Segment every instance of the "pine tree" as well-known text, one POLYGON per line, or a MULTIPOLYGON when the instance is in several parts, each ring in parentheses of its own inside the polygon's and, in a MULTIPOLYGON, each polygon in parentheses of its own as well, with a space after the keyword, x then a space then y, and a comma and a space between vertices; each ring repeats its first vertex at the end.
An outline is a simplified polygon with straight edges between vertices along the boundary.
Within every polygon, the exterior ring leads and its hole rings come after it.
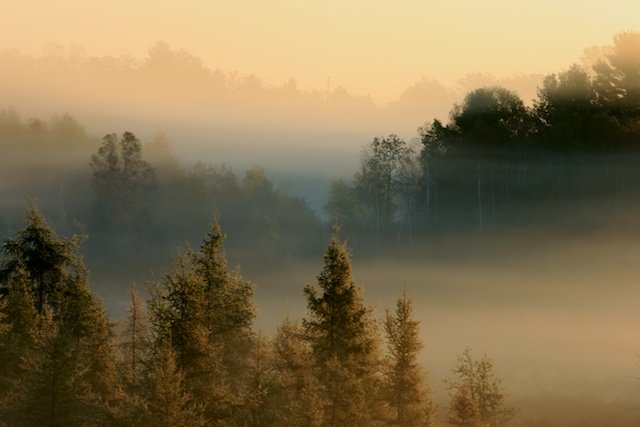
POLYGON ((479 411, 479 418, 483 426, 495 427, 503 424, 515 416, 515 409, 505 406, 505 396, 500 379, 495 376, 492 360, 485 355, 479 360, 474 359, 471 350, 467 347, 458 358, 458 363, 452 373, 452 378, 448 380, 449 386, 452 393, 452 402, 460 401, 467 392, 479 411))
POLYGON ((390 424, 401 426, 431 426, 433 406, 428 396, 425 375, 417 361, 417 357, 423 346, 419 338, 419 322, 412 319, 412 302, 405 292, 397 301, 395 311, 393 314, 387 310, 384 322, 384 328, 388 344, 389 356, 386 361, 385 390, 385 397, 391 411, 390 424))
POLYGON ((370 309, 364 305, 360 289, 354 283, 351 276, 351 267, 348 250, 335 233, 324 256, 325 264, 317 280, 317 286, 309 285, 304 288, 308 303, 308 315, 303 322, 305 333, 311 345, 316 374, 324 389, 323 397, 326 403, 324 410, 324 425, 331 426, 353 425, 351 426, 369 425, 376 416, 377 402, 371 401, 378 393, 379 379, 376 372, 378 368, 378 342, 370 309))

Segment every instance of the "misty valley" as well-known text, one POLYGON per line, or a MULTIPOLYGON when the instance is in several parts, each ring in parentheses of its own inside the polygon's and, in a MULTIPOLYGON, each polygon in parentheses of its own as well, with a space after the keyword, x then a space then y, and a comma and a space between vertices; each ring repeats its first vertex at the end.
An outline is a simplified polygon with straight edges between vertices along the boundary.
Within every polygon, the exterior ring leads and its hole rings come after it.
POLYGON ((129 109, 99 123, 98 112, 61 111, 48 118, 7 106, 0 114, 0 426, 458 426, 473 427, 638 426, 640 422, 640 32, 622 32, 594 60, 539 79, 532 103, 495 81, 471 87, 461 99, 448 93, 448 120, 430 119, 407 138, 402 107, 380 108, 340 90, 328 94, 300 92, 294 84, 265 89, 254 75, 241 81, 205 67, 196 57, 158 42, 145 65, 137 68, 129 61, 89 60, 73 66, 75 59, 30 59, 12 51, 0 54, 17 74, 72 69, 106 81, 93 100, 116 102, 108 88, 120 85, 136 94, 129 109), (155 90, 175 78, 184 83, 175 91, 167 128, 148 132, 155 90), (281 145, 204 144, 203 139, 221 140, 281 138, 281 145), (185 117, 201 105, 214 105, 219 117, 204 127, 202 117, 185 117), (316 132, 314 114, 332 125, 316 132), (242 117, 244 105, 254 108, 242 117))

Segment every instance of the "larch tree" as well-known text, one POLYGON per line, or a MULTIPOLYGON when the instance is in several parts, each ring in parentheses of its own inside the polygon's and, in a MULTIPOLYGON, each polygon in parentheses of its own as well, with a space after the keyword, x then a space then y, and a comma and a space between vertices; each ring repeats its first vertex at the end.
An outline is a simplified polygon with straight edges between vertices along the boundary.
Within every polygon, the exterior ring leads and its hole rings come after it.
POLYGON ((387 357, 384 390, 384 395, 390 410, 389 420, 391 425, 404 426, 432 426, 433 405, 429 398, 425 374, 417 361, 418 355, 423 346, 419 337, 419 322, 412 318, 412 300, 404 293, 396 302, 396 309, 392 314, 388 309, 384 321, 384 328, 386 335, 389 356, 387 357))
POLYGON ((36 310, 39 314, 43 314, 46 308, 57 310, 58 299, 64 292, 64 288, 73 278, 83 274, 82 268, 77 261, 77 251, 79 239, 76 235, 71 239, 65 239, 57 235, 47 223, 45 218, 33 204, 25 211, 25 227, 13 238, 9 238, 3 243, 0 261, 0 289, 7 289, 10 280, 23 268, 27 274, 32 288, 36 310))
POLYGON ((150 322, 154 333, 153 354, 161 354, 165 347, 170 348, 175 359, 176 368, 184 378, 185 389, 190 395, 198 409, 207 422, 211 423, 224 417, 227 410, 225 401, 227 393, 221 361, 221 348, 210 340, 209 334, 205 295, 205 283, 195 270, 192 253, 187 250, 178 260, 175 272, 166 275, 161 285, 152 290, 149 302, 150 312, 150 322))
POLYGON ((118 418, 119 398, 111 329, 101 303, 90 291, 88 285, 88 274, 77 252, 76 241, 60 238, 48 225, 36 208, 27 209, 25 228, 18 233, 16 238, 7 240, 4 245, 1 263, 2 284, 8 291, 3 316, 8 332, 6 336, 16 344, 19 340, 26 345, 13 345, 13 350, 17 351, 19 380, 14 383, 17 387, 2 392, 12 394, 12 406, 4 408, 6 419, 12 419, 14 425, 40 425, 57 426, 111 422, 118 418))
POLYGON ((130 298, 130 303, 119 347, 120 347, 121 362, 120 364, 122 381, 128 392, 136 394, 138 393, 144 369, 144 363, 148 359, 150 347, 148 326, 146 313, 144 305, 139 296, 135 285, 131 284, 128 290, 130 298))
POLYGON ((317 279, 317 285, 307 285, 304 290, 308 304, 308 315, 303 321, 304 331, 312 349, 314 369, 323 389, 324 410, 323 425, 330 426, 363 426, 370 425, 377 415, 380 378, 377 373, 379 366, 378 350, 379 344, 374 322, 371 317, 371 310, 364 304, 360 288, 356 286, 352 279, 349 252, 335 232, 324 255, 324 265, 317 279))
POLYGON ((216 221, 206 236, 199 251, 187 250, 179 260, 175 273, 166 275, 162 286, 156 288, 150 301, 151 319, 156 345, 170 345, 174 351, 178 368, 183 371, 185 386, 201 410, 208 423, 237 421, 251 403, 250 395, 252 370, 249 361, 256 344, 252 327, 255 311, 252 303, 253 285, 242 278, 237 270, 233 271, 228 270, 223 244, 225 237, 216 221))
POLYGON ((150 361, 149 372, 145 379, 145 386, 142 391, 145 401, 145 410, 134 419, 138 423, 144 426, 179 427, 188 426, 203 426, 207 425, 197 404, 187 389, 183 371, 179 368, 174 351, 169 345, 158 348, 150 361))
POLYGON ((472 396, 471 386, 465 385, 456 390, 454 394, 451 396, 450 407, 450 412, 447 418, 448 425, 459 427, 485 427, 487 424, 482 423, 479 408, 472 396))
POLYGON ((272 355, 273 383, 268 396, 269 405, 272 409, 273 425, 284 425, 294 427, 318 427, 322 425, 322 412, 323 404, 320 393, 320 384, 313 371, 312 351, 308 343, 304 338, 304 331, 299 323, 286 319, 278 328, 272 343, 272 355))
POLYGON ((471 350, 467 347, 458 358, 458 363, 452 373, 452 377, 447 381, 451 392, 453 406, 450 409, 453 416, 457 412, 456 406, 461 406, 465 395, 469 394, 470 398, 475 404, 478 410, 481 425, 491 427, 500 426, 512 418, 516 412, 514 408, 506 406, 504 390, 500 378, 496 377, 493 368, 493 361, 485 355, 479 359, 474 359, 471 350))

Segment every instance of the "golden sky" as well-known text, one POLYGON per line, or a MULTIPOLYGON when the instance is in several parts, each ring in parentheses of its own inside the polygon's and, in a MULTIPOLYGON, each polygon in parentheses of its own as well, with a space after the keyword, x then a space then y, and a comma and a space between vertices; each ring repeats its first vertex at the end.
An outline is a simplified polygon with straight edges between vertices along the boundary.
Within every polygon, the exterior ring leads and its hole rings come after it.
POLYGON ((329 75, 331 85, 343 85, 356 94, 370 94, 378 101, 391 100, 423 75, 451 84, 467 72, 489 72, 500 76, 516 73, 548 73, 560 70, 579 58, 584 47, 610 43, 614 32, 637 29, 640 5, 637 0, 580 1, 574 0, 451 0, 447 1, 411 0, 250 0, 190 0, 176 1, 154 0, 5 0, 0 21, 0 49, 15 48, 34 55, 42 54, 50 43, 82 46, 89 55, 128 55, 141 58, 155 41, 163 40, 176 48, 183 48, 202 58, 210 67, 256 74, 270 83, 280 83, 293 76, 301 87, 324 89, 329 75))

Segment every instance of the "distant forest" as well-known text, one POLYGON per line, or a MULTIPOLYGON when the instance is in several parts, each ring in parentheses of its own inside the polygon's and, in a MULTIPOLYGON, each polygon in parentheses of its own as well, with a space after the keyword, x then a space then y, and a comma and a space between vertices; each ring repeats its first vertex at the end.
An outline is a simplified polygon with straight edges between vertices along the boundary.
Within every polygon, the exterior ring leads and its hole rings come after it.
MULTIPOLYGON (((436 120, 419 128, 417 141, 407 142, 394 135, 378 137, 364 148, 360 167, 350 180, 335 180, 330 187, 325 212, 314 212, 302 197, 277 190, 259 165, 240 177, 223 163, 180 165, 163 135, 143 145, 132 133, 106 136, 100 141, 90 135, 69 115, 55 116, 48 124, 35 118, 25 122, 12 109, 0 113, 0 143, 4 158, 12 160, 0 170, 2 180, 9 183, 5 203, 12 203, 13 213, 0 217, 0 236, 17 228, 18 209, 27 193, 36 199, 64 231, 91 234, 89 245, 132 245, 145 242, 174 247, 177 241, 197 239, 199 229, 215 214, 234 237, 234 245, 252 248, 252 252, 278 253, 277 260, 318 252, 328 235, 326 224, 339 223, 354 248, 365 253, 443 232, 531 224, 596 225, 616 217, 616 211, 627 211, 636 202, 640 184, 638 161, 640 134, 640 32, 616 34, 613 46, 589 69, 575 65, 563 72, 545 77, 535 102, 529 108, 516 93, 496 86, 473 89, 460 104, 454 105, 447 123, 436 120)), ((259 262, 273 263, 267 256, 259 262)))

